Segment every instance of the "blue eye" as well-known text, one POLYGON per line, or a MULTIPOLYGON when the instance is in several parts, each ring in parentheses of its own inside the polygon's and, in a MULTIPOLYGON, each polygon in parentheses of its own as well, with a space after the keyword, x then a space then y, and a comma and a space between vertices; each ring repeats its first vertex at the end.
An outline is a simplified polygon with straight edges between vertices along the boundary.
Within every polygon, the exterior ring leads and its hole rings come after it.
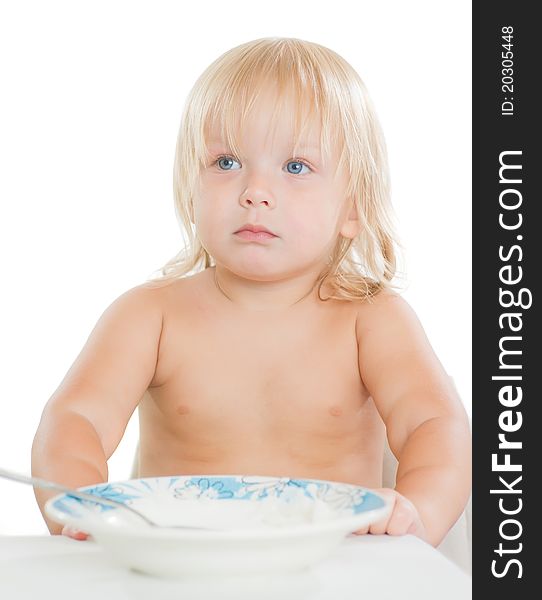
POLYGON ((232 158, 228 156, 224 156, 219 158, 218 158, 216 162, 217 164, 221 170, 232 170, 232 163, 235 163, 240 164, 232 158))
POLYGON ((300 161, 289 161, 287 164, 288 172, 292 174, 307 174, 305 173, 301 173, 301 172, 303 168, 304 167, 310 171, 310 168, 304 163, 300 161), (290 170, 289 165, 295 165, 295 169, 294 170, 290 170))
MULTIPOLYGON (((228 171, 240 168, 239 162, 229 156, 222 156, 217 159, 216 163, 220 170, 228 171), (239 167, 233 167, 236 163, 239 167)), ((297 175, 300 174, 305 174, 310 171, 310 167, 303 162, 298 160, 292 160, 287 163, 287 169, 289 173, 297 175), (304 167, 309 171, 302 172, 304 167), (290 165, 294 165, 291 170, 290 165)))

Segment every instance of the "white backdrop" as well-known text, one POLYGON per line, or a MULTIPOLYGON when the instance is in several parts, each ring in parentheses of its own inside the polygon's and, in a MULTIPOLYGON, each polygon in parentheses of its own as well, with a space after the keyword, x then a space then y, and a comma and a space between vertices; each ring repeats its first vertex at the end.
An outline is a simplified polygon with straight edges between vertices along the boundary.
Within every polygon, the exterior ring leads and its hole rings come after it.
MULTIPOLYGON (((356 68, 368 86, 383 127, 389 150, 394 204, 406 253, 409 286, 404 296, 417 312, 442 363, 454 379, 470 415, 471 402, 471 2, 304 0, 262 3, 246 0, 191 2, 155 0, 34 1, 0 2, 0 171, 0 256, 2 272, 1 355, 3 389, 0 394, 0 466, 30 473, 30 446, 44 405, 59 384, 105 308, 124 291, 139 284, 177 252, 181 240, 173 209, 172 172, 175 141, 184 99, 200 72, 224 51, 243 42, 266 36, 290 36, 314 41, 334 49, 356 68)), ((32 534, 46 531, 30 487, 0 480, 0 534, 32 534)), ((133 418, 123 441, 109 463, 111 480, 128 477, 138 426, 133 418)))

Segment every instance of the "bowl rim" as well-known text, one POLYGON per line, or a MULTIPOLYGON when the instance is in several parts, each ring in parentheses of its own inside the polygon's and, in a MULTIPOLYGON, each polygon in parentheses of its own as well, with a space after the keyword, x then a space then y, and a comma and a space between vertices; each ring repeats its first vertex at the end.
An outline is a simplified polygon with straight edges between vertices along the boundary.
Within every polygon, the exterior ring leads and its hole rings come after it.
MULTIPOLYGON (((156 528, 146 525, 122 528, 118 528, 98 518, 74 517, 55 507, 55 502, 68 495, 64 493, 57 494, 46 501, 44 509, 50 518, 62 524, 85 530, 88 534, 102 538, 154 538, 192 541, 245 540, 257 538, 258 540, 318 535, 325 533, 335 533, 345 535, 371 523, 379 517, 384 515, 391 505, 391 500, 370 488, 346 482, 307 478, 240 474, 190 474, 188 475, 167 475, 132 478, 92 484, 75 488, 81 492, 102 485, 117 485, 138 481, 167 479, 216 478, 224 479, 257 478, 272 480, 293 480, 311 483, 346 486, 369 494, 381 500, 382 505, 355 515, 334 518, 330 520, 282 527, 257 527, 244 529, 204 530, 194 530, 168 527, 156 528)), ((219 501, 227 501, 230 499, 223 499, 219 501)))

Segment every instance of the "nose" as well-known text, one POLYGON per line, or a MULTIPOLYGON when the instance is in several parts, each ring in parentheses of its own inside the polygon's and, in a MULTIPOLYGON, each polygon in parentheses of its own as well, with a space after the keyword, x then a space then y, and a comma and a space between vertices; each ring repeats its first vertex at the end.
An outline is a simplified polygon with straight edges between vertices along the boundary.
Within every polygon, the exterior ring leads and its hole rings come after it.
POLYGON ((269 208, 274 208, 275 203, 271 193, 265 191, 261 188, 253 187, 248 187, 241 195, 239 200, 241 205, 245 208, 256 207, 263 205, 269 208))

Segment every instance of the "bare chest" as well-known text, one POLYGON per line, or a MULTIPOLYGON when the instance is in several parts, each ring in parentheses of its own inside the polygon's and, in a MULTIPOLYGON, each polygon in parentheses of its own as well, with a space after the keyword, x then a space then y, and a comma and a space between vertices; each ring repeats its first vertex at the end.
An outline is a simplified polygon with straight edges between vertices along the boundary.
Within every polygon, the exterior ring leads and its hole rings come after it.
POLYGON ((362 408, 367 395, 359 376, 357 345, 355 334, 355 318, 346 314, 314 318, 280 319, 227 319, 220 315, 196 315, 189 319, 170 317, 162 334, 160 362, 157 369, 156 386, 152 393, 158 408, 173 423, 192 422, 223 423, 237 421, 238 427, 253 431, 257 435, 284 428, 287 424, 317 427, 318 423, 328 431, 353 418, 362 408))
POLYGON ((225 314, 210 307, 193 305, 182 310, 169 310, 165 315, 156 374, 148 394, 139 407, 143 463, 147 472, 255 472, 272 474, 285 473, 353 481, 377 481, 382 422, 360 377, 354 312, 347 309, 300 311, 292 315, 258 316, 225 314), (164 458, 164 447, 172 458, 164 458))

